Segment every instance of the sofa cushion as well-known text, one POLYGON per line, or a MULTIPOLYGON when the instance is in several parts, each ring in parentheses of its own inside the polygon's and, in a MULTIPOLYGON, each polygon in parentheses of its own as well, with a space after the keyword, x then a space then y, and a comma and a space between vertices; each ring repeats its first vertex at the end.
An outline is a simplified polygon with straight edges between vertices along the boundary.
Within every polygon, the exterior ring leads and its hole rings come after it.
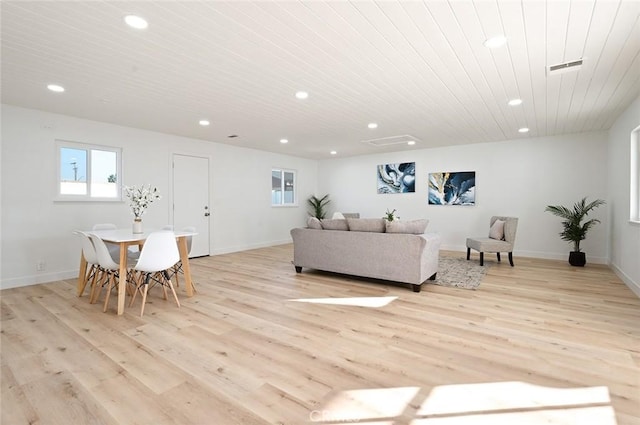
POLYGON ((310 216, 307 221, 307 227, 313 229, 322 230, 322 226, 321 223, 319 219, 313 216, 310 216))
POLYGON ((392 221, 384 220, 386 223, 386 233, 423 234, 424 233, 428 224, 428 219, 418 219, 416 220, 404 221, 396 220, 392 221))
POLYGON ((489 238, 499 240, 504 240, 504 227, 505 221, 497 219, 491 227, 490 230, 489 234, 489 238))
POLYGON ((325 230, 341 230, 348 231, 349 229, 348 224, 346 219, 322 219, 321 222, 322 228, 325 230))
POLYGON ((384 219, 380 218, 347 218, 348 227, 350 231, 368 232, 372 232, 381 233, 385 232, 385 224, 384 219))

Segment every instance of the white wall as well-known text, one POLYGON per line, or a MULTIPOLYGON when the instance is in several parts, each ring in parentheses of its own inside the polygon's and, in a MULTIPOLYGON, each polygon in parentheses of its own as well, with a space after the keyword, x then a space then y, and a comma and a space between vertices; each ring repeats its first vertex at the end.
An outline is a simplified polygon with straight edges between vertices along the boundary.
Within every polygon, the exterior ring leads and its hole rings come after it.
POLYGON ((210 157, 210 199, 212 211, 210 245, 212 254, 241 250, 289 242, 291 227, 304 225, 307 215, 304 200, 315 191, 317 179, 317 162, 310 160, 113 125, 11 106, 2 105, 2 167, 1 171, 2 195, 0 288, 5 288, 58 280, 76 276, 79 264, 80 242, 71 232, 75 229, 90 229, 94 223, 111 222, 121 227, 131 226, 132 215, 126 202, 106 203, 54 202, 56 178, 56 159, 55 140, 60 139, 123 148, 123 185, 151 184, 157 186, 164 198, 151 204, 144 217, 145 228, 168 224, 171 217, 169 212, 171 175, 169 163, 173 152, 210 157), (271 170, 273 166, 297 170, 297 179, 300 207, 274 208, 270 207, 271 170), (41 272, 36 271, 37 261, 46 261, 46 269, 41 272))
POLYGON ((638 97, 616 121, 610 130, 608 140, 609 183, 608 188, 612 218, 610 229, 611 235, 611 266, 616 272, 635 293, 640 297, 640 224, 630 222, 630 132, 640 125, 640 99, 638 97))
MULTIPOLYGON (((439 232, 443 238, 443 250, 466 251, 465 238, 472 236, 488 235, 488 225, 491 215, 506 215, 520 217, 514 254, 517 265, 517 256, 526 256, 555 259, 567 259, 572 246, 558 238, 562 220, 544 211, 546 206, 552 204, 571 205, 585 196, 592 200, 599 198, 609 201, 607 193, 607 133, 599 132, 540 138, 526 137, 522 139, 500 142, 408 151, 403 153, 379 154, 350 158, 321 161, 318 168, 318 190, 320 194, 330 193, 332 211, 361 212, 361 217, 382 217, 387 209, 396 209, 401 219, 426 218, 430 220, 428 231, 439 232), (427 204, 428 188, 428 173, 445 171, 476 171, 476 206, 431 206, 427 204), (416 192, 411 194, 376 194, 376 166, 381 163, 416 162, 416 192)), ((601 219, 602 223, 593 228, 581 245, 591 263, 608 263, 608 205, 596 210, 590 217, 601 219)))

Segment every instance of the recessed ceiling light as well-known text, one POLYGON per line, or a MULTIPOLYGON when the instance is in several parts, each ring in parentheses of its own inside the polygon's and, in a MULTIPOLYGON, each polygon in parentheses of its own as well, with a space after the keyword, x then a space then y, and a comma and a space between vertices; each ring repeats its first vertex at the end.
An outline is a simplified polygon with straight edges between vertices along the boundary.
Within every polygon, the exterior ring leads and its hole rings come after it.
POLYGON ((294 95, 299 99, 307 99, 309 95, 308 92, 303 91, 299 91, 294 95))
POLYGON ((208 126, 210 125, 210 121, 206 120, 202 119, 204 120, 200 120, 199 123, 202 126, 208 126))
POLYGON ((124 17, 124 22, 125 20, 126 24, 133 28, 138 29, 145 29, 149 26, 148 25, 147 21, 141 17, 134 15, 128 15, 124 17))
POLYGON ((408 141, 407 144, 410 145, 415 145, 416 143, 415 141, 411 140, 412 141, 408 141))
POLYGON ((334 150, 329 153, 332 155, 336 155, 337 153, 338 152, 334 150))
POLYGON ((378 125, 379 124, 371 122, 373 123, 369 123, 368 126, 369 129, 374 129, 378 127, 378 125))
POLYGON ((508 105, 511 106, 517 106, 522 104, 522 99, 516 98, 517 99, 512 99, 508 101, 508 105))
POLYGON ((61 86, 56 84, 51 84, 47 85, 47 87, 50 91, 57 92, 63 92, 65 91, 64 87, 61 86))
POLYGON ((280 139, 280 143, 282 144, 286 144, 288 143, 288 139, 280 139))
POLYGON ((521 133, 525 133, 529 132, 529 128, 525 127, 521 128, 517 131, 521 133))
POLYGON ((492 49, 502 47, 505 43, 506 45, 507 38, 503 35, 498 35, 487 39, 487 40, 483 43, 485 47, 492 49))

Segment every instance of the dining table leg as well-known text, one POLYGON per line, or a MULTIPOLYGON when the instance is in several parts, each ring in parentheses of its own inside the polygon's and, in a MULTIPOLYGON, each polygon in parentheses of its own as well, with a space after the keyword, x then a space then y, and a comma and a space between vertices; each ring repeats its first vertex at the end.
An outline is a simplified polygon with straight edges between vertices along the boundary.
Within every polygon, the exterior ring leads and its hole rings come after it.
POLYGON ((186 292, 189 297, 193 296, 194 292, 193 284, 191 276, 188 253, 187 237, 178 237, 178 244, 181 262, 182 262, 182 267, 184 272, 186 292))
POLYGON ((87 262, 82 251, 81 252, 80 263, 80 267, 77 285, 77 296, 80 297, 82 296, 87 283, 87 262))
POLYGON ((118 297, 117 314, 121 316, 124 312, 126 294, 127 272, 127 258, 128 244, 122 241, 120 244, 119 276, 118 293, 118 297))

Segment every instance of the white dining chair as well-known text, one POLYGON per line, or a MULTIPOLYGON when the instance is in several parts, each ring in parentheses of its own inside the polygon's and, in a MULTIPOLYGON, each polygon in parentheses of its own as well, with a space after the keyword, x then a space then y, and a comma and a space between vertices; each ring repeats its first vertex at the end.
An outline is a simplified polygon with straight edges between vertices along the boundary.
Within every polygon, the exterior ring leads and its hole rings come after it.
MULTIPOLYGON (((106 245, 111 256, 115 262, 119 262, 120 254, 120 246, 113 244, 106 244, 106 245)), ((112 223, 101 223, 93 225, 92 230, 116 230, 117 226, 112 223)), ((127 253, 128 259, 137 259, 140 252, 138 248, 129 247, 127 253)))
MULTIPOLYGON (((101 269, 104 274, 105 278, 100 286, 100 291, 92 295, 90 299, 90 303, 95 303, 99 297, 102 287, 106 286, 106 293, 103 311, 107 312, 111 292, 113 288, 118 288, 119 280, 119 274, 120 266, 118 262, 115 262, 110 254, 107 246, 103 240, 98 236, 89 232, 89 236, 95 248, 99 264, 101 269)), ((130 265, 128 263, 127 268, 128 269, 130 265)), ((97 289, 98 285, 94 288, 97 289)))
POLYGON ((82 276, 83 281, 79 296, 82 296, 87 284, 91 280, 90 291, 90 301, 97 281, 101 276, 101 271, 96 251, 92 241, 87 233, 82 231, 76 231, 75 234, 81 237, 82 251, 84 258, 87 264, 87 268, 84 276, 82 276))
MULTIPOLYGON (((120 249, 119 245, 109 244, 108 243, 107 247, 110 254, 114 261, 118 262, 120 255, 120 249)), ((93 225, 92 230, 113 230, 117 229, 117 225, 110 223, 99 223, 93 225)))
POLYGON ((139 259, 132 269, 136 286, 129 305, 132 306, 139 291, 142 295, 142 303, 140 316, 142 317, 144 312, 149 286, 157 283, 163 286, 164 299, 167 299, 166 286, 170 288, 177 305, 180 308, 180 304, 177 295, 169 277, 167 270, 177 263, 180 257, 174 232, 164 230, 151 233, 145 241, 139 259))

